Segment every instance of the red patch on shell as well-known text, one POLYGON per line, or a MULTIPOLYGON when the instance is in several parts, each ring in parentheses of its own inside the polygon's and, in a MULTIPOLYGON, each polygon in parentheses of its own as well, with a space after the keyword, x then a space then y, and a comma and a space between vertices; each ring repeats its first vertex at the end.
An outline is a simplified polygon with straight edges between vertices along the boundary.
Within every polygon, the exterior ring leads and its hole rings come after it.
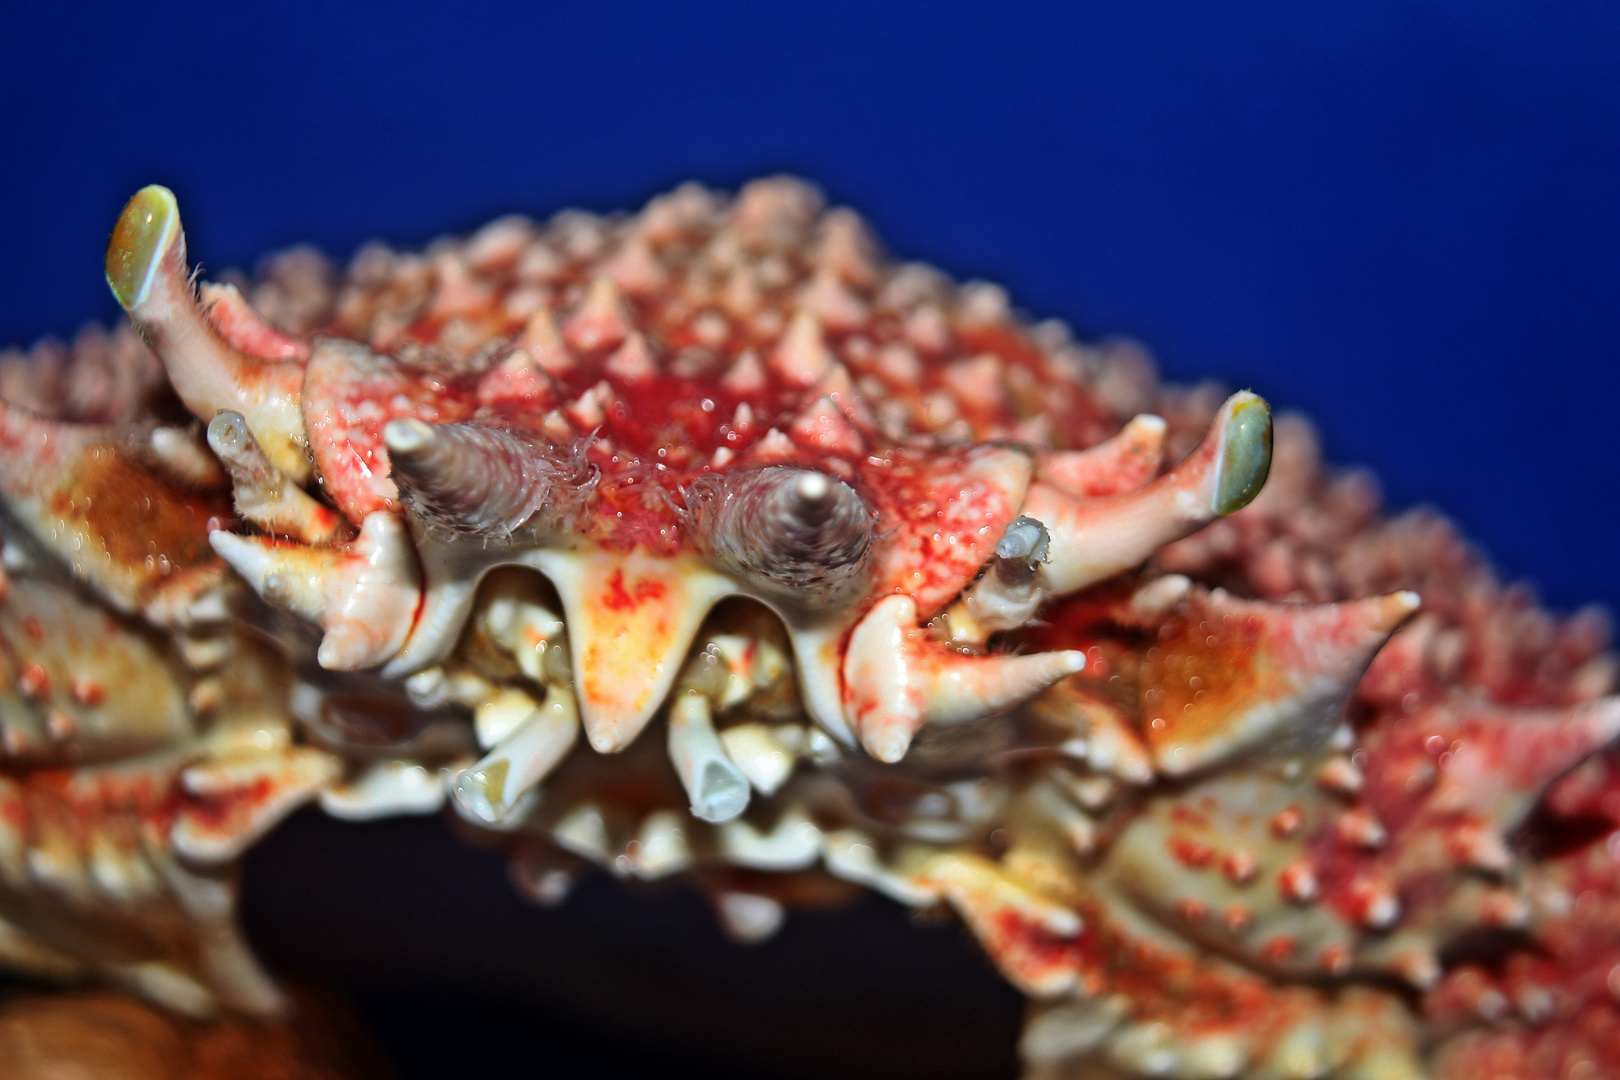
POLYGON ((607 582, 607 590, 601 601, 604 607, 610 610, 623 612, 632 611, 649 601, 660 601, 667 593, 667 587, 663 582, 645 578, 636 581, 633 590, 626 587, 623 571, 616 569, 607 582))
POLYGON ((464 420, 477 404, 472 386, 450 373, 407 366, 392 358, 376 355, 353 343, 329 342, 317 349, 308 367, 302 394, 302 406, 310 446, 326 491, 353 523, 357 523, 374 510, 393 509, 398 498, 383 438, 383 428, 393 419, 412 418, 436 424, 464 420))
POLYGON ((967 451, 921 454, 901 450, 883 463, 870 459, 860 470, 879 511, 879 530, 888 530, 879 543, 874 594, 904 593, 916 600, 921 618, 929 618, 970 583, 991 556, 1007 525, 1019 514, 1029 473, 1029 460, 1016 452, 995 447, 967 451))

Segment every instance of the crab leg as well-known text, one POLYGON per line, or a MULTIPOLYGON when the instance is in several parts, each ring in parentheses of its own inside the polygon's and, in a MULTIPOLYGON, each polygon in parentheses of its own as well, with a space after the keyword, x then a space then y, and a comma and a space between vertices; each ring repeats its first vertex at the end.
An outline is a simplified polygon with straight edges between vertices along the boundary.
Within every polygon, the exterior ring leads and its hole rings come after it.
POLYGON ((1323 743, 1338 719, 1339 707, 1379 648, 1420 604, 1416 593, 1402 592, 1338 604, 1286 605, 1239 600, 1217 590, 1195 605, 1195 610, 1161 630, 1157 653, 1142 669, 1145 704, 1143 734, 1158 771, 1170 775, 1185 775, 1260 748, 1304 751, 1323 743), (1199 689, 1220 671, 1229 689, 1216 694, 1199 689))
POLYGON ((691 812, 701 820, 717 823, 732 820, 746 808, 750 797, 750 785, 743 773, 731 760, 714 730, 709 702, 703 694, 691 691, 677 694, 670 707, 668 729, 668 749, 670 758, 691 800, 691 812))
POLYGON ((194 293, 185 256, 185 242, 174 194, 162 186, 150 185, 131 198, 116 223, 106 252, 106 274, 109 287, 163 362, 176 393, 194 415, 207 422, 220 410, 240 411, 274 465, 300 483, 312 474, 299 402, 304 370, 303 363, 252 357, 225 340, 213 327, 194 293))
POLYGON ((129 434, 106 426, 57 421, 0 401, 0 503, 21 526, 117 610, 141 613, 153 621, 189 622, 217 575, 218 564, 204 545, 206 521, 224 508, 171 486, 128 452, 129 434), (143 538, 139 546, 127 542, 135 534, 143 538))
POLYGON ((458 805, 486 824, 499 824, 527 806, 525 796, 551 772, 573 746, 580 730, 578 710, 573 693, 565 686, 549 685, 546 700, 524 719, 482 759, 456 777, 452 790, 458 805))

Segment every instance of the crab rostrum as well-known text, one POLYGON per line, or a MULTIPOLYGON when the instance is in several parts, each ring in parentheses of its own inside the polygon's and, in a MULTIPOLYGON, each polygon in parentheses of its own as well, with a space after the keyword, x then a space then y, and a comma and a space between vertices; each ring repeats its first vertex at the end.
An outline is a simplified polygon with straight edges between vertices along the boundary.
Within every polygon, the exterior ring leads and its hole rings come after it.
POLYGON ((246 847, 304 802, 349 820, 452 810, 508 845, 521 888, 554 903, 584 865, 646 880, 692 870, 737 939, 768 937, 811 878, 855 881, 911 905, 952 907, 1032 1004, 1022 1049, 1030 1077, 1560 1077, 1620 1070, 1620 892, 1614 857, 1620 778, 1606 749, 1620 730, 1605 623, 1590 612, 1557 621, 1493 575, 1442 519, 1422 512, 1384 519, 1368 478, 1321 467, 1309 426, 1249 394, 1159 386, 1133 344, 1077 345, 1059 323, 1025 324, 997 288, 886 259, 857 217, 793 180, 766 179, 728 199, 690 184, 625 217, 507 218, 414 255, 368 245, 342 273, 308 249, 273 258, 258 278, 194 286, 174 196, 151 186, 130 200, 108 244, 107 279, 134 327, 0 359, 0 478, 7 578, 0 610, 0 957, 41 976, 105 978, 182 1012, 275 1014, 282 1000, 235 930, 231 864, 246 847))

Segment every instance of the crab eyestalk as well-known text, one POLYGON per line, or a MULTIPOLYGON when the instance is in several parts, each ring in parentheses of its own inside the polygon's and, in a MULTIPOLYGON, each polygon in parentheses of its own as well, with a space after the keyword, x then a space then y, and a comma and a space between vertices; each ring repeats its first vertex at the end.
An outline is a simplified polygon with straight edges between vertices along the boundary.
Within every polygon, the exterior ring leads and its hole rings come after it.
POLYGON ((1271 470, 1272 426, 1267 402, 1252 393, 1241 392, 1226 400, 1206 436, 1192 453, 1169 472, 1140 489, 1102 498, 1078 499, 1052 484, 1032 483, 1023 513, 1039 520, 1051 531, 1051 556, 1041 572, 1046 591, 1054 596, 1072 593, 1142 563, 1164 545, 1189 534, 1218 517, 1236 513, 1257 495, 1271 470))
POLYGON ((560 456, 549 447, 542 449, 501 430, 465 423, 435 425, 412 419, 392 420, 383 430, 395 481, 410 507, 430 524, 455 532, 466 532, 488 537, 505 537, 526 522, 550 500, 554 483, 567 463, 553 460, 560 456))
POLYGON ((105 260, 106 277, 113 294, 162 361, 176 393, 191 412, 206 423, 224 409, 241 413, 272 463, 297 482, 306 481, 312 472, 299 405, 303 364, 250 356, 224 339, 214 327, 193 289, 179 213, 172 191, 153 184, 136 193, 126 205, 111 233, 105 260))
POLYGON ((828 608, 849 597, 864 582, 871 559, 874 536, 871 512, 850 485, 818 471, 782 466, 771 466, 700 483, 688 491, 691 518, 701 541, 716 564, 770 598, 807 611, 828 608))

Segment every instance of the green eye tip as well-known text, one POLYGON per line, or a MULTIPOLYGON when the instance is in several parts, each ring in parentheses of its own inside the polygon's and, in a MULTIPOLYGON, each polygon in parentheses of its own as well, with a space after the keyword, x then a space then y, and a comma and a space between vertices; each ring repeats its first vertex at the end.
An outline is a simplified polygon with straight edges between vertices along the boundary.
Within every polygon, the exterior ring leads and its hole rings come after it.
POLYGON ((1220 515, 1228 515, 1244 507, 1259 493, 1268 476, 1272 457, 1272 422, 1268 404, 1257 396, 1245 393, 1236 396, 1227 406, 1227 419, 1215 500, 1215 512, 1220 515))
POLYGON ((125 206, 115 225, 107 247, 105 268, 109 286, 121 305, 128 311, 144 301, 163 255, 168 251, 179 231, 179 217, 176 199, 171 191, 159 185, 150 185, 136 193, 125 206))

